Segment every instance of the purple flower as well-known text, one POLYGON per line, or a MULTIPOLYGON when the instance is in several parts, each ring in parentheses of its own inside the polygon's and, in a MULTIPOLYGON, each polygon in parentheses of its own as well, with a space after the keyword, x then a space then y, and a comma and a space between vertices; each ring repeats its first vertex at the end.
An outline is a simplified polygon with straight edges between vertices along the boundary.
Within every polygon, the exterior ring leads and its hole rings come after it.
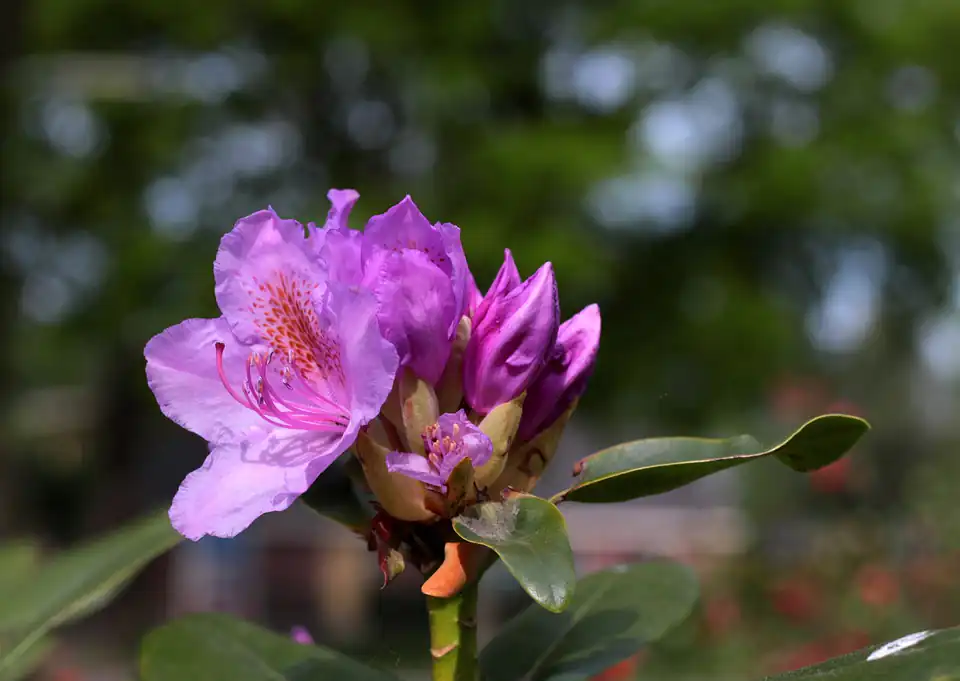
POLYGON ((211 450, 203 465, 184 479, 169 511, 174 528, 192 541, 207 535, 231 538, 264 513, 286 509, 332 461, 352 445, 360 428, 376 417, 392 386, 398 365, 397 353, 378 328, 374 296, 356 288, 329 282, 316 254, 323 250, 325 232, 314 231, 308 239, 297 221, 280 219, 271 209, 241 219, 222 240, 214 266, 217 300, 223 316, 217 319, 189 319, 155 336, 145 347, 147 380, 165 416, 208 440, 211 450))
POLYGON ((476 470, 489 460, 493 452, 493 445, 490 439, 476 426, 468 420, 464 411, 461 410, 454 414, 442 414, 436 424, 428 427, 422 435, 426 456, 409 452, 391 452, 387 455, 386 462, 387 469, 391 472, 398 472, 444 491, 451 473, 465 459, 469 459, 476 470))
POLYGON ((520 440, 529 440, 548 427, 585 391, 588 380, 593 371, 600 341, 601 321, 599 307, 594 304, 583 309, 560 326, 555 344, 545 365, 528 391, 518 432, 520 440))
POLYGON ((294 626, 291 630, 290 635, 291 639, 295 642, 302 645, 314 645, 314 639, 306 628, 302 626, 294 626))
POLYGON ((542 368, 556 340, 559 322, 559 310, 556 284, 551 264, 547 263, 525 282, 515 285, 514 281, 519 279, 510 252, 506 251, 504 264, 490 291, 478 308, 473 323, 472 334, 465 350, 463 369, 464 394, 469 405, 479 413, 487 413, 496 406, 512 400, 526 390, 542 368))
POLYGON ((430 225, 409 196, 385 213, 370 219, 362 236, 363 284, 375 293, 379 306, 379 322, 385 336, 398 350, 401 366, 409 366, 417 375, 431 383, 438 380, 447 361, 459 321, 469 305, 469 272, 460 242, 459 228, 449 224, 430 225))

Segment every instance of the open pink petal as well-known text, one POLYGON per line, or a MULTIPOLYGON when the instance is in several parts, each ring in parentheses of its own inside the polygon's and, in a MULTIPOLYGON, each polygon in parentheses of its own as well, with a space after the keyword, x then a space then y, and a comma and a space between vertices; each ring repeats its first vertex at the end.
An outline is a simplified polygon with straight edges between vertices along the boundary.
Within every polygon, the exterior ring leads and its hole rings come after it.
POLYGON ((330 284, 330 295, 326 301, 334 330, 339 340, 345 383, 344 388, 352 421, 364 426, 376 417, 391 391, 398 367, 398 354, 394 346, 382 334, 377 321, 378 301, 366 290, 330 284))
POLYGON ((459 318, 455 300, 447 276, 422 253, 408 251, 401 253, 380 252, 375 262, 366 264, 365 280, 373 291, 379 304, 378 313, 380 328, 387 339, 396 347, 402 366, 409 366, 418 376, 434 384, 439 378, 449 357, 451 346, 449 331, 451 320, 459 318))
POLYGON ((225 373, 239 384, 245 374, 245 365, 250 348, 242 345, 235 339, 226 321, 222 318, 214 319, 189 319, 154 336, 145 347, 146 369, 148 384, 155 395, 162 412, 173 421, 212 442, 235 438, 250 428, 263 423, 257 415, 237 402, 224 387, 217 370, 215 343, 225 343, 224 364, 225 373))
POLYGON ((176 494, 169 514, 174 528, 190 540, 197 540, 207 535, 225 538, 234 536, 246 528, 263 513, 285 510, 352 442, 355 431, 349 437, 344 434, 321 434, 283 429, 266 430, 262 429, 248 434, 246 439, 213 446, 202 467, 187 475, 176 494))
POLYGON ((439 487, 445 484, 446 480, 440 473, 437 467, 433 465, 422 455, 417 453, 393 451, 387 454, 385 463, 388 471, 402 474, 425 483, 439 487))
POLYGON ((272 209, 260 211, 238 221, 233 229, 222 238, 214 265, 215 293, 219 307, 239 340, 250 343, 266 338, 271 323, 268 317, 270 311, 287 304, 297 306, 297 300, 307 298, 314 287, 326 279, 316 255, 317 244, 305 237, 304 227, 298 221, 280 219, 272 209))

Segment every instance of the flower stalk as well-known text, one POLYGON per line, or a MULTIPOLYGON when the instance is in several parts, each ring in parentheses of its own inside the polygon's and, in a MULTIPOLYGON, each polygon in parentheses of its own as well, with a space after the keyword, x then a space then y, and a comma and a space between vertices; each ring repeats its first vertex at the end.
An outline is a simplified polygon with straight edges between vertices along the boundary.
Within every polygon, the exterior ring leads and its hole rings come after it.
POLYGON ((477 624, 476 619, 478 583, 475 581, 468 584, 456 595, 446 598, 427 596, 427 605, 429 620, 433 681, 479 681, 479 670, 477 664, 477 624))

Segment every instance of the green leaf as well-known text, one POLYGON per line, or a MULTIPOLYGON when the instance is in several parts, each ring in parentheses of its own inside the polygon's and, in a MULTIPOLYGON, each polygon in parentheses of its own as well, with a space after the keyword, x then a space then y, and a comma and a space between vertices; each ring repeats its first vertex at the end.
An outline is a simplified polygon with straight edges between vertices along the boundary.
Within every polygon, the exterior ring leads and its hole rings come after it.
MULTIPOLYGON (((0 546, 0 603, 4 603, 32 577, 40 560, 39 546, 31 542, 13 542, 0 546)), ((51 648, 52 640, 48 638, 41 638, 25 648, 13 663, 6 666, 0 673, 0 681, 17 681, 25 677, 37 668, 51 648)))
POLYGON ((203 613, 185 617, 153 631, 144 640, 140 657, 140 681, 184 681, 188 679, 201 679, 205 681, 310 681, 324 679, 332 681, 395 681, 397 677, 367 666, 329 649, 296 643, 289 638, 222 614, 203 613))
POLYGON ((304 494, 300 496, 301 501, 314 511, 339 523, 356 533, 365 536, 368 532, 372 515, 372 507, 359 498, 351 476, 359 465, 353 455, 340 459, 324 471, 304 494))
POLYGON ((37 570, 32 578, 25 581, 0 602, 0 675, 20 665, 22 660, 47 633, 57 626, 92 613, 109 602, 135 574, 154 558, 175 546, 182 538, 171 527, 167 514, 163 512, 148 517, 128 527, 60 554, 37 570))
POLYGON ((829 414, 812 419, 779 445, 764 451, 754 438, 745 435, 726 439, 710 439, 683 437, 645 439, 621 444, 598 452, 584 459, 579 477, 571 487, 555 496, 554 501, 566 500, 591 503, 613 503, 662 493, 684 486, 708 475, 756 460, 772 456, 794 470, 805 472, 823 467, 843 456, 869 429, 869 424, 861 418, 838 414, 829 414))
POLYGON ((26 678, 39 667, 53 647, 55 641, 49 637, 42 637, 25 646, 18 655, 0 669, 0 681, 19 681, 26 678))
POLYGON ((813 666, 771 677, 765 681, 944 681, 960 678, 960 627, 945 630, 916 633, 886 644, 872 647, 813 666))
POLYGON ((453 528, 465 541, 486 546, 496 552, 507 568, 533 600, 551 612, 560 612, 566 607, 573 593, 576 580, 572 553, 563 516, 552 502, 529 495, 518 495, 502 502, 489 502, 470 506, 464 514, 453 519, 453 528))
POLYGON ((34 543, 27 541, 11 542, 0 546, 0 604, 7 599, 9 593, 19 589, 21 585, 33 575, 40 559, 39 547, 34 543))
POLYGON ((646 643, 656 640, 688 615, 696 600, 698 591, 696 578, 689 569, 674 563, 656 561, 628 566, 620 566, 589 575, 578 582, 575 594, 564 614, 556 615, 531 607, 509 622, 481 653, 480 665, 486 679, 501 681, 576 681, 585 680, 635 653, 646 643))

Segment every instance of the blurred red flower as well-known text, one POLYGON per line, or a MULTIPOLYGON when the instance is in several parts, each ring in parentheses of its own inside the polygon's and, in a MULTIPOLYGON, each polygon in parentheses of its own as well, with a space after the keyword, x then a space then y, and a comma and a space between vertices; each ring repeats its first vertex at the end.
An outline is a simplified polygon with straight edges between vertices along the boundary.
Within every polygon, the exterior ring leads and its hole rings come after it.
POLYGON ((862 602, 875 607, 886 607, 896 602, 900 596, 900 584, 893 572, 883 566, 875 565, 866 565, 859 570, 855 578, 856 587, 862 602))
POLYGON ((851 465, 849 457, 844 457, 820 469, 811 472, 808 477, 809 483, 814 490, 823 494, 836 494, 846 490, 850 480, 851 465))
POLYGON ((593 677, 590 681, 623 681, 635 679, 637 672, 642 661, 645 656, 645 651, 642 651, 634 656, 625 660, 593 677))
POLYGON ((775 583, 770 590, 770 597, 773 608, 779 613, 791 620, 797 622, 806 622, 818 616, 823 611, 823 602, 821 588, 813 580, 803 577, 795 576, 783 579, 775 583))
POLYGON ((708 635, 712 637, 721 637, 739 624, 741 620, 741 610, 739 602, 731 596, 726 594, 721 594, 709 598, 705 601, 703 612, 703 620, 708 635))

